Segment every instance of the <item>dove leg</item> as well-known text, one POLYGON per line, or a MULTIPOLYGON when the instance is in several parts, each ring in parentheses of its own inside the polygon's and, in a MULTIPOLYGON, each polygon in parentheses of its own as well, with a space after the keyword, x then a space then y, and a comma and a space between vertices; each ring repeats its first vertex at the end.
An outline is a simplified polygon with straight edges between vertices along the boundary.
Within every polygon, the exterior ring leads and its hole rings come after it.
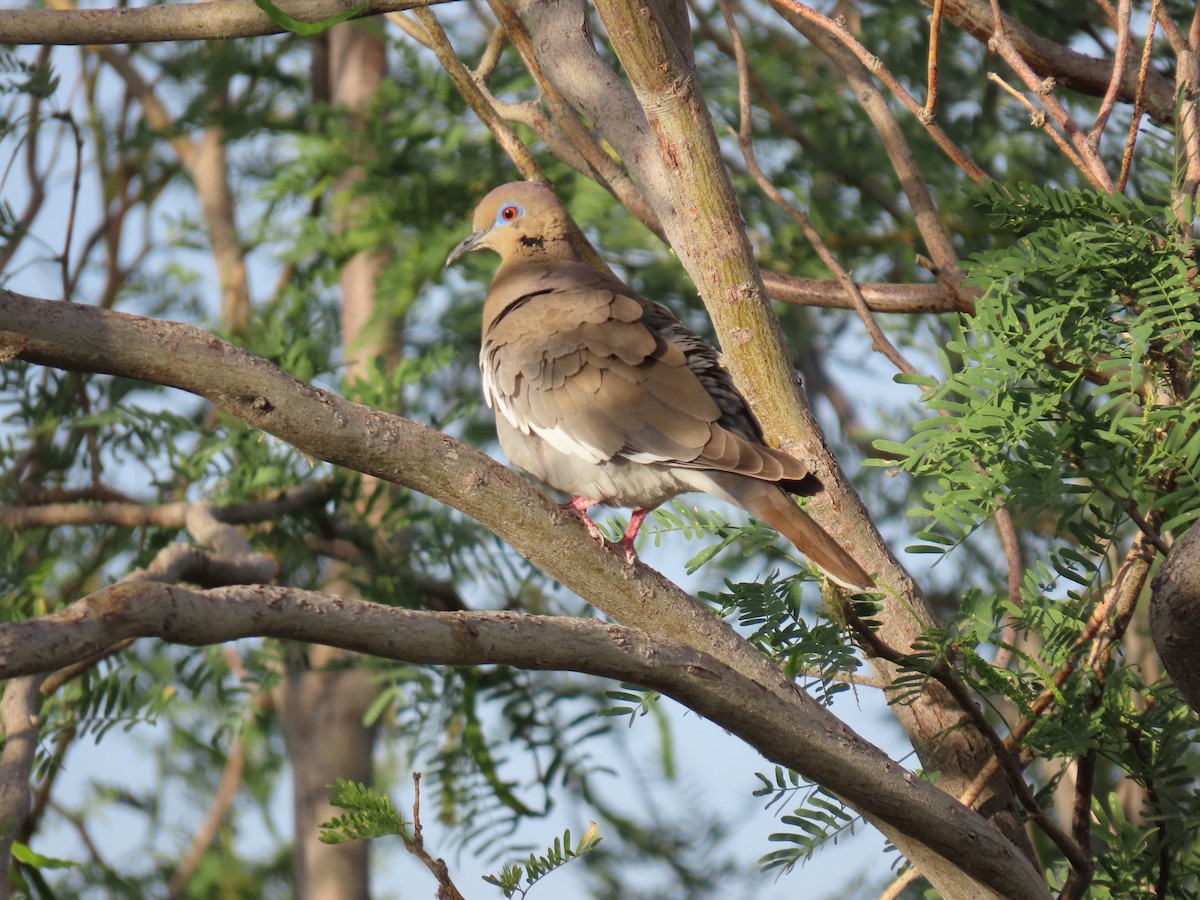
POLYGON ((627 555, 631 560, 636 558, 636 552, 634 548, 635 539, 645 519, 653 508, 639 508, 632 512, 629 523, 620 542, 627 555))
POLYGON ((598 541, 604 542, 603 535, 586 511, 596 503, 585 496, 577 496, 561 506, 575 515, 584 525, 591 536, 598 541))

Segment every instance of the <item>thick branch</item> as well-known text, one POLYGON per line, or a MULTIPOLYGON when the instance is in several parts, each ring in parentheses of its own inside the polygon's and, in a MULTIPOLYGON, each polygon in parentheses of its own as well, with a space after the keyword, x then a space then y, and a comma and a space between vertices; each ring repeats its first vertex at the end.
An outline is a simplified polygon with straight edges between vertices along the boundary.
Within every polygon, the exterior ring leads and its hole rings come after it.
MULTIPOLYGON (((33 9, 7 9, 0 19, 0 44, 104 45, 172 41, 233 39, 281 33, 285 30, 272 22, 257 5, 241 0, 212 0, 212 2, 182 3, 143 7, 75 10, 33 9)), ((278 0, 277 6, 295 19, 310 23, 329 19, 357 5, 353 0, 278 0)), ((369 17, 388 12, 436 5, 450 0, 367 0, 365 8, 355 18, 369 17)))
POLYGON ((0 360, 13 357, 64 369, 112 374, 191 391, 231 414, 287 442, 305 454, 419 491, 480 521, 554 579, 588 599, 613 619, 683 639, 786 695, 794 694, 794 687, 736 633, 659 574, 641 565, 631 574, 621 551, 594 552, 594 543, 578 520, 520 478, 483 454, 421 424, 359 405, 294 379, 271 364, 193 326, 144 318, 81 305, 43 301, 0 290, 0 360))
POLYGON ((1012 847, 971 812, 928 783, 915 778, 820 708, 793 703, 684 642, 594 620, 536 616, 508 612, 438 613, 400 609, 289 588, 259 586, 193 591, 159 583, 115 584, 45 619, 0 625, 0 678, 51 669, 123 638, 153 636, 194 646, 258 636, 322 643, 383 658, 432 665, 509 665, 529 669, 576 671, 650 687, 676 699, 747 741, 770 759, 825 785, 871 818, 906 834, 920 834, 927 847, 985 884, 1007 886, 1003 893, 976 886, 971 896, 1047 897, 1042 881, 1012 847), (816 728, 810 714, 816 709, 824 725, 816 728))

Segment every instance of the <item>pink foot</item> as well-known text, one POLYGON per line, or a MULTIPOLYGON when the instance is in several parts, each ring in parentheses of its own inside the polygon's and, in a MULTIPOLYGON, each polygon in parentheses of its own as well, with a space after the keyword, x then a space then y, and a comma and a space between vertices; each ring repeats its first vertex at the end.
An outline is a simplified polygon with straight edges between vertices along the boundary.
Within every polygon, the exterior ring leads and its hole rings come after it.
POLYGON ((628 525, 620 542, 621 546, 624 550, 628 561, 630 565, 638 559, 634 545, 636 537, 645 519, 652 509, 637 509, 632 514, 628 525))
POLYGON ((569 511, 581 521, 591 536, 597 541, 604 542, 604 538, 598 527, 588 515, 587 511, 595 502, 585 497, 577 496, 561 506, 569 511))
MULTIPOLYGON (((630 566, 639 560, 634 545, 638 533, 645 519, 652 509, 637 509, 632 514, 628 525, 619 543, 630 566)), ((594 539, 602 543, 606 543, 606 539, 586 511, 597 502, 584 497, 578 496, 561 506, 579 519, 594 539)))

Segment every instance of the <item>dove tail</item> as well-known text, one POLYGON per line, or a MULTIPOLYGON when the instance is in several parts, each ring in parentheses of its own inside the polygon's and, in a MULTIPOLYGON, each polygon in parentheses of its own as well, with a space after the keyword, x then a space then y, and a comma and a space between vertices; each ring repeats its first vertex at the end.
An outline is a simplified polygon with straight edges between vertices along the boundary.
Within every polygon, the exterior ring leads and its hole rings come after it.
POLYGON ((844 549, 782 490, 772 485, 760 484, 749 482, 750 489, 740 492, 739 504, 757 517, 769 524, 795 545, 810 561, 837 583, 851 590, 862 590, 873 586, 873 580, 866 572, 844 549))

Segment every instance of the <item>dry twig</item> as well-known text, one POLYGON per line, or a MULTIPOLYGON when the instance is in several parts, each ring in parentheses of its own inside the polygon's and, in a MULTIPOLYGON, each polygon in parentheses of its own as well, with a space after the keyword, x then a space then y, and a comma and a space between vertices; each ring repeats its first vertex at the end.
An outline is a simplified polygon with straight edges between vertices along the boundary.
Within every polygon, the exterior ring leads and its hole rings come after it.
POLYGON ((727 0, 718 0, 721 9, 730 32, 738 70, 740 129, 735 133, 749 172, 763 191, 803 230, 807 238, 826 266, 835 276, 852 301, 854 308, 871 338, 873 348, 884 355, 898 370, 915 375, 916 370, 895 347, 880 328, 851 276, 839 263, 822 240, 805 213, 786 199, 778 188, 766 177, 755 156, 751 132, 751 112, 747 61, 739 30, 727 0))

